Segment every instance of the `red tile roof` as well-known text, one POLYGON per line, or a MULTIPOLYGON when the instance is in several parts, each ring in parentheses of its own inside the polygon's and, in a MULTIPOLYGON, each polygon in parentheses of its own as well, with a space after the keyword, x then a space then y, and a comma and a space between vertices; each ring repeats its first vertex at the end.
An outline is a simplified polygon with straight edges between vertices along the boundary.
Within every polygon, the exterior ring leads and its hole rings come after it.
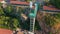
MULTIPOLYGON (((12 1, 18 1, 16 0, 9 0, 12 1)), ((2 0, 0 0, 0 1, 4 1, 2 0)))
MULTIPOLYGON (((23 5, 29 5, 29 2, 26 2, 14 1, 9 2, 12 4, 17 4, 20 5, 18 4, 23 5)), ((34 6, 33 7, 34 9, 34 6)))
POLYGON ((18 4, 29 5, 29 2, 26 2, 14 1, 9 2, 12 4, 18 4))
MULTIPOLYGON (((25 2, 17 1, 12 1, 9 3, 14 4, 26 5, 29 5, 29 2, 25 2)), ((58 10, 58 9, 53 7, 43 6, 43 10, 54 10, 60 11, 60 9, 58 10)), ((34 9, 34 6, 33 7, 34 9)))
POLYGON ((12 34, 12 31, 7 29, 1 29, 0 27, 0 34, 12 34))
POLYGON ((43 9, 46 10, 56 11, 60 11, 60 9, 59 9, 52 7, 47 6, 43 6, 43 9))
POLYGON ((2 0, 0 0, 0 1, 4 1, 2 0))
MULTIPOLYGON (((59 9, 52 7, 47 6, 43 6, 43 10, 47 10, 56 11, 60 11, 60 9, 59 9)), ((25 2, 15 1, 11 1, 12 4, 20 4, 29 5, 29 2, 25 2)), ((34 9, 34 6, 33 7, 34 9)))

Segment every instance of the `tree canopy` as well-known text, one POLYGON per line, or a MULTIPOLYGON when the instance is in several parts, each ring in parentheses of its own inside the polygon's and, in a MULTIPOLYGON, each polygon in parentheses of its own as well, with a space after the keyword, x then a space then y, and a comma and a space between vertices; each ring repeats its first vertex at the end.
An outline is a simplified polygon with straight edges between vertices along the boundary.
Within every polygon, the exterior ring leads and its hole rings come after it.
POLYGON ((50 3, 55 6, 55 7, 60 8, 60 0, 50 0, 50 3))

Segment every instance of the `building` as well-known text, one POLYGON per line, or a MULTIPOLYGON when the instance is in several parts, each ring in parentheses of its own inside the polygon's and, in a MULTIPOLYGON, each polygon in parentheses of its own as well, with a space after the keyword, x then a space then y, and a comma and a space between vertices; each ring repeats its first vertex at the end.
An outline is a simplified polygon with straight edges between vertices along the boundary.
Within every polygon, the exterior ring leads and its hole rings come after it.
POLYGON ((12 34, 13 33, 12 30, 5 29, 1 29, 0 27, 0 34, 12 34))

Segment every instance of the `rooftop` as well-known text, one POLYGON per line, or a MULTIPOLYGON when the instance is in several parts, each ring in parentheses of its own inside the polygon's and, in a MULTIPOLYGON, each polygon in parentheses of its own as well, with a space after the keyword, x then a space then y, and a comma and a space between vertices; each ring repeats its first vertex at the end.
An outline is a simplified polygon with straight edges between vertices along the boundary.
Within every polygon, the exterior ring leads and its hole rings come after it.
POLYGON ((0 27, 0 34, 12 34, 12 31, 7 29, 1 29, 0 27))
POLYGON ((55 8, 55 7, 43 6, 44 11, 45 10, 56 11, 60 11, 60 9, 55 8))
MULTIPOLYGON (((17 1, 10 1, 11 4, 22 5, 29 5, 29 2, 25 2, 17 1)), ((47 10, 56 11, 60 11, 60 9, 55 8, 55 7, 43 6, 43 10, 47 10)), ((0 1, 1 1, 2 0, 0 0, 0 1)), ((33 7, 34 7, 34 6, 33 5, 33 7)))
MULTIPOLYGON (((43 10, 47 10, 56 11, 60 11, 60 9, 55 8, 55 7, 43 6, 43 10)), ((29 2, 25 2, 15 1, 11 1, 11 4, 20 4, 29 5, 29 2)), ((34 6, 33 5, 33 7, 34 7, 34 6)))

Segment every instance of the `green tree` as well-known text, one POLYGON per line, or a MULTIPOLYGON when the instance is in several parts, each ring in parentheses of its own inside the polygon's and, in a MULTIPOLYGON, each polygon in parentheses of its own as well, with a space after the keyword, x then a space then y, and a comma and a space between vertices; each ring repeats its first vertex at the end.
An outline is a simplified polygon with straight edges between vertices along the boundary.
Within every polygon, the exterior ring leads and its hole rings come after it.
POLYGON ((24 1, 29 2, 31 0, 26 0, 24 1))
POLYGON ((60 8, 60 0, 50 0, 50 3, 55 6, 55 7, 60 8))
POLYGON ((0 15, 4 14, 3 10, 0 5, 0 15))
POLYGON ((7 6, 5 9, 7 13, 11 13, 13 9, 12 6, 7 6))

